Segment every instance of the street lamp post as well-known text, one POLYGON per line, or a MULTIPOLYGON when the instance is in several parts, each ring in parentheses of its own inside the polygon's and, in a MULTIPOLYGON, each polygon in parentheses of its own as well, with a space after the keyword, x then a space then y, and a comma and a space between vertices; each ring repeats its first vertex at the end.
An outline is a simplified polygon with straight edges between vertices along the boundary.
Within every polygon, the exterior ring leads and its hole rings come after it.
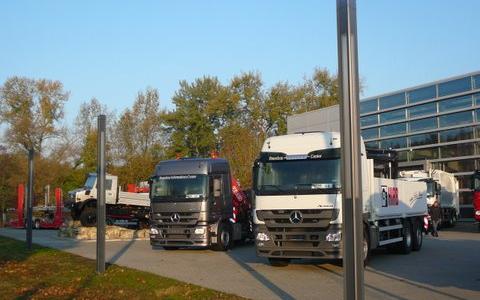
POLYGON ((359 119, 359 89, 357 43, 356 8, 355 0, 337 0, 337 27, 338 49, 338 76, 340 92, 340 114, 342 173, 342 200, 343 240, 344 295, 344 299, 364 299, 363 237, 362 210, 361 151, 361 145, 359 119))

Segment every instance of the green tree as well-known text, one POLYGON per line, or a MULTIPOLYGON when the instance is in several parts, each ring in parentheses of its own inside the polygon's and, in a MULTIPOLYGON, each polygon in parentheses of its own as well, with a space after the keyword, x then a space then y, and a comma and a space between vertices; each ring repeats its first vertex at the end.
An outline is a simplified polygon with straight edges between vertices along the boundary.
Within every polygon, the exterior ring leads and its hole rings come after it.
POLYGON ((53 81, 44 79, 36 80, 23 77, 12 77, 7 79, 0 89, 0 121, 6 123, 8 127, 6 131, 6 139, 11 145, 20 147, 27 150, 33 147, 38 152, 42 152, 45 140, 57 136, 59 132, 59 127, 58 123, 63 117, 63 105, 68 99, 69 93, 64 91, 62 83, 58 81, 53 81))
POLYGON ((160 108, 160 103, 159 94, 156 89, 148 88, 143 92, 139 92, 131 109, 127 109, 120 117, 118 121, 115 125, 114 141, 116 156, 116 165, 115 172, 119 175, 122 182, 134 183, 139 181, 144 180, 150 176, 155 165, 158 161, 164 157, 164 152, 165 134, 163 126, 163 122, 165 111, 160 108))
POLYGON ((190 84, 185 81, 181 81, 179 90, 176 92, 172 100, 176 107, 174 111, 169 112, 166 116, 166 123, 171 142, 168 153, 168 157, 174 157, 176 153, 186 156, 198 157, 203 156, 207 156, 213 150, 218 149, 218 142, 217 135, 219 126, 223 126, 225 115, 212 108, 216 106, 220 107, 228 94, 228 90, 220 83, 216 77, 203 77, 190 84))

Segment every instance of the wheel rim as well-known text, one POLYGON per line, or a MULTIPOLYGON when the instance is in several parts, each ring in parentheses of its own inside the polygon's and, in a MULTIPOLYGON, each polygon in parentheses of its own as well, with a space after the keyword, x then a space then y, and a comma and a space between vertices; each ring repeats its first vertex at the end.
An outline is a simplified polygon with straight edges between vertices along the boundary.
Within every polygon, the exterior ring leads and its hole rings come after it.
POLYGON ((229 232, 224 230, 223 232, 222 230, 221 239, 223 244, 226 248, 229 244, 230 238, 229 232))
POLYGON ((364 237, 363 242, 363 260, 365 261, 367 259, 368 253, 368 243, 366 239, 364 237))

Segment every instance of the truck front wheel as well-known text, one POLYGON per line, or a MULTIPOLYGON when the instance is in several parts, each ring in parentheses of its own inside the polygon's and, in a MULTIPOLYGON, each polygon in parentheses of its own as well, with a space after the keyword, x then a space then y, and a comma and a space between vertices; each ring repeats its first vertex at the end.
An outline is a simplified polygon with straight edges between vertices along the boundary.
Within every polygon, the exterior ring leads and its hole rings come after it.
POLYGON ((268 258, 270 265, 271 265, 275 267, 284 267, 289 265, 290 259, 284 258, 268 258))
POLYGON ((227 224, 223 223, 220 223, 218 227, 217 234, 217 243, 212 246, 213 250, 218 251, 225 251, 229 249, 232 241, 232 237, 230 228, 227 224))
POLYGON ((96 209, 94 208, 89 207, 85 207, 81 213, 80 216, 81 225, 87 227, 92 227, 96 225, 96 209))
POLYGON ((404 223, 403 234, 403 240, 401 243, 400 248, 400 252, 403 254, 408 254, 411 252, 412 248, 412 232, 411 225, 409 221, 405 221, 404 223))
POLYGON ((414 251, 418 251, 421 249, 423 241, 422 224, 420 221, 417 221, 413 223, 412 234, 412 250, 414 251))

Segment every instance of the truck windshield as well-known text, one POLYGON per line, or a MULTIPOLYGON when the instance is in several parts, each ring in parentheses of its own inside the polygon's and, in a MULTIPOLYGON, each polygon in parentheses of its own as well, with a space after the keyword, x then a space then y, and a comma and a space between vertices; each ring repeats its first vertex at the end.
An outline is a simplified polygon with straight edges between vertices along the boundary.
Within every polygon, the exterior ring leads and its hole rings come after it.
POLYGON ((330 159, 302 160, 288 160, 269 162, 260 162, 255 175, 256 180, 255 185, 255 190, 258 195, 300 194, 313 194, 338 193, 340 188, 340 158, 332 158, 330 159))
POLYGON ((161 200, 183 199, 190 200, 198 200, 204 198, 206 194, 207 180, 207 175, 173 175, 171 176, 160 176, 153 179, 152 186, 152 200, 156 199, 161 200))
POLYGON ((85 183, 84 187, 89 189, 93 189, 94 186, 96 182, 96 176, 94 175, 89 175, 87 178, 86 182, 85 183))

